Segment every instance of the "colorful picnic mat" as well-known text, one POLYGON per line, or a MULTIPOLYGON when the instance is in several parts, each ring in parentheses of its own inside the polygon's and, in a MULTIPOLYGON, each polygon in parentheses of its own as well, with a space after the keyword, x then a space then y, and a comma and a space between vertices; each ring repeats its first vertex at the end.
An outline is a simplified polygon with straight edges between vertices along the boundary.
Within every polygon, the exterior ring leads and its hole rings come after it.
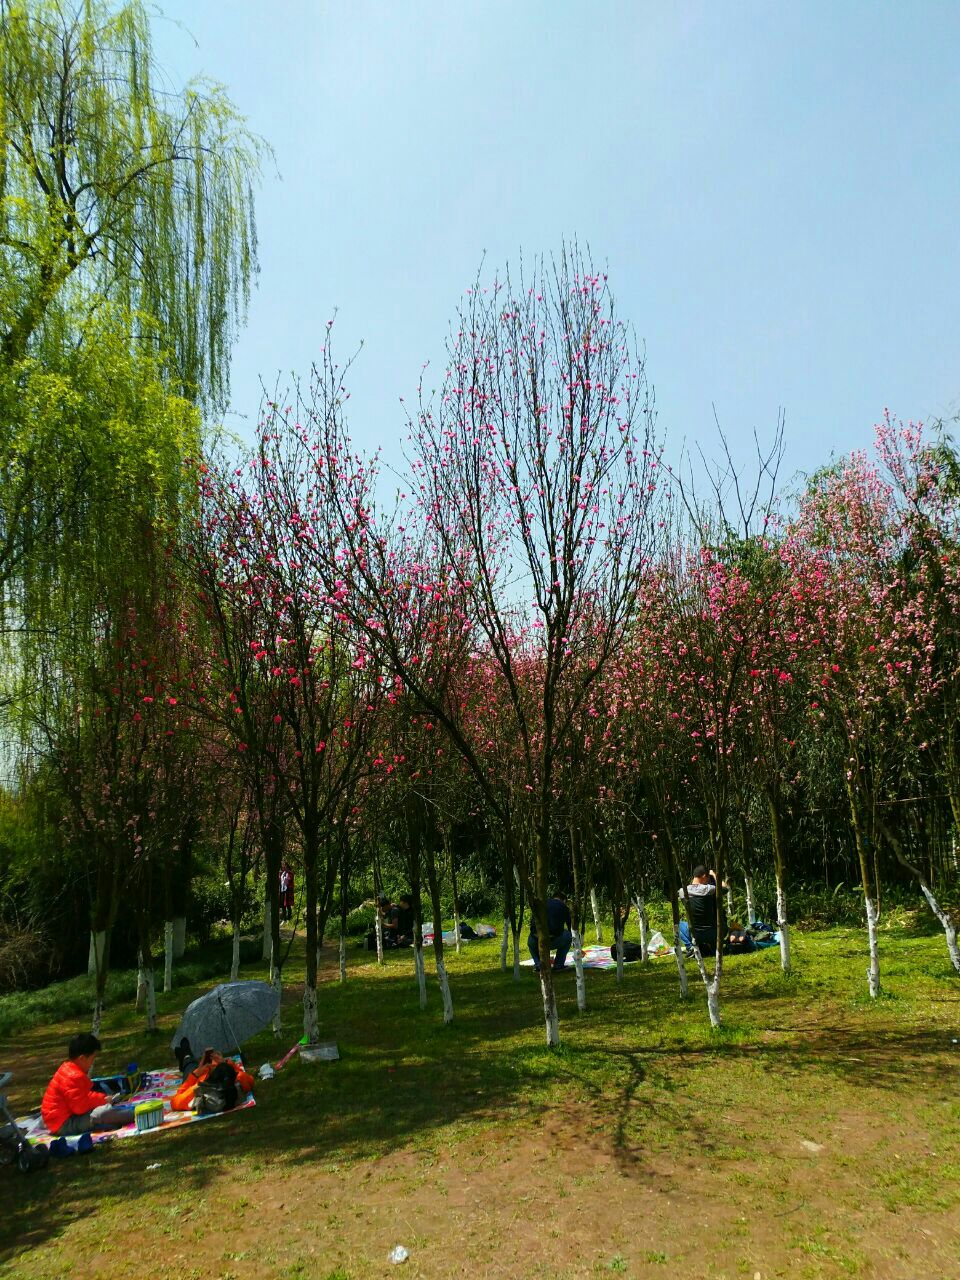
MULTIPOLYGON (((133 1117, 133 1107, 138 1103, 156 1100, 162 1101, 164 1105, 162 1124, 143 1132, 150 1133, 162 1132, 188 1124, 217 1117, 231 1112, 199 1115, 191 1111, 172 1111, 168 1105, 182 1082, 181 1072, 174 1068, 146 1071, 139 1091, 131 1095, 123 1104, 131 1107, 129 1124, 116 1130, 92 1134, 94 1144, 117 1138, 126 1138, 139 1136, 133 1117)), ((54 1139, 45 1126, 40 1113, 36 1112, 17 1120, 18 1125, 24 1130, 29 1141, 34 1145, 48 1146, 54 1139)), ((250 1094, 232 1110, 246 1109, 255 1106, 254 1095, 250 1094)), ((76 1147, 80 1137, 72 1137, 64 1140, 72 1147, 76 1147)))
MULTIPOLYGON (((583 946, 583 968, 606 970, 616 969, 616 960, 611 957, 611 950, 609 946, 595 945, 583 946)), ((566 957, 565 968, 574 968, 575 964, 572 949, 566 957)), ((534 962, 531 958, 520 962, 522 966, 529 967, 533 966, 534 962)))

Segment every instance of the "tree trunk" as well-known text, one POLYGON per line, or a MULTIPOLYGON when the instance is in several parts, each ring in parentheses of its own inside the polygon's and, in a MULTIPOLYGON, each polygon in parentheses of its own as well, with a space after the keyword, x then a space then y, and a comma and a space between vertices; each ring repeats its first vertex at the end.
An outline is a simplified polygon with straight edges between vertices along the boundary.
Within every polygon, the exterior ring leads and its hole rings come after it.
POLYGON ((91 930, 90 935, 88 959, 88 976, 96 976, 98 967, 97 959, 98 955, 103 953, 106 943, 106 931, 97 931, 91 930))
POLYGON ((91 1029, 93 1034, 99 1037, 102 1023, 102 1017, 105 1005, 105 992, 109 970, 110 947, 112 935, 112 928, 96 932, 96 937, 102 940, 102 944, 97 944, 97 964, 95 990, 95 1002, 91 1029))
POLYGON ((164 993, 169 993, 172 989, 172 984, 175 938, 174 921, 167 920, 164 927, 164 993))
POLYGON ((318 1005, 316 984, 307 982, 304 989, 303 1004, 303 1020, 304 1034, 308 1044, 316 1044, 319 1040, 318 1005))
POLYGON ((425 853, 426 872, 434 921, 433 946, 436 970, 442 998, 444 1025, 453 1021, 453 1004, 450 992, 449 981, 444 961, 444 951, 442 913, 439 876, 437 872, 435 852, 433 846, 428 846, 425 853))
POLYGON ((549 958, 549 934, 546 940, 546 949, 541 945, 541 957, 546 956, 546 963, 541 963, 539 975, 545 1023, 546 1044, 548 1048, 555 1048, 559 1046, 559 1017, 554 986, 552 978, 552 969, 549 958))
POLYGON ((594 923, 597 945, 603 945, 603 933, 598 898, 595 887, 591 887, 590 894, 591 909, 594 923))
POLYGON ((791 972, 790 942, 789 927, 787 919, 786 894, 779 872, 777 876, 776 891, 778 926, 782 970, 785 974, 791 972))
MULTIPOLYGON (((273 1030, 275 1035, 279 1037, 282 1031, 282 1015, 281 1010, 282 988, 282 982, 281 971, 277 964, 271 963, 271 984, 277 993, 278 998, 277 1005, 277 1009, 273 1021, 273 1030)), ((276 951, 279 953, 279 946, 276 951)))
POLYGON ((907 858, 900 839, 882 819, 878 818, 878 827, 892 849, 898 861, 917 881, 924 897, 933 913, 943 928, 949 956, 954 969, 960 974, 960 950, 957 943, 957 932, 949 916, 940 905, 918 867, 907 858))
POLYGON ((582 940, 579 931, 575 929, 572 932, 572 947, 574 960, 577 1004, 578 1011, 582 1012, 586 1011, 586 993, 584 976, 582 940))
POLYGON ((877 928, 878 920, 877 903, 865 892, 865 907, 867 922, 869 958, 869 964, 867 973, 869 994, 873 998, 879 997, 880 992, 879 960, 877 928))
POLYGON ((767 793, 767 801, 771 827, 771 838, 773 847, 776 885, 777 925, 780 937, 780 949, 782 969, 784 973, 790 973, 790 945, 785 884, 785 869, 787 861, 787 839, 783 824, 781 808, 778 795, 770 789, 767 793))
POLYGON ((621 925, 615 928, 615 940, 617 949, 616 968, 616 980, 618 985, 622 983, 624 972, 624 958, 623 954, 624 946, 624 931, 621 925))
POLYGON ((419 992, 419 1002, 421 1010, 425 1010, 427 1006, 427 994, 422 944, 422 938, 419 919, 414 924, 414 946, 413 944, 415 974, 419 992))
POLYGON ((147 1005, 147 976, 146 965, 142 950, 138 950, 137 961, 137 984, 135 1006, 137 1013, 145 1013, 147 1005))
POLYGON ((383 919, 378 905, 375 917, 374 927, 375 935, 377 959, 378 965, 383 965, 384 961, 383 930, 383 919))
POLYGON ((646 908, 644 896, 638 894, 635 900, 635 905, 637 914, 641 949, 642 953, 641 958, 641 963, 647 963, 650 958, 648 954, 649 936, 649 919, 646 908))
POLYGON ((436 960, 436 968, 442 1000, 443 1015, 442 1020, 445 1025, 453 1022, 454 1012, 448 977, 444 962, 442 957, 436 960))
POLYGON ((515 982, 521 982, 520 939, 520 931, 511 921, 512 946, 513 968, 513 976, 515 982))
POLYGON ((339 936, 339 980, 341 984, 345 983, 347 979, 347 958, 346 935, 342 930, 339 936))
POLYGON ((187 922, 185 916, 175 916, 173 919, 173 956, 174 960, 179 960, 184 956, 186 947, 186 926, 187 922))
POLYGON ((443 834, 444 847, 450 872, 453 907, 455 945, 456 953, 460 955, 462 942, 461 935, 461 921, 458 884, 455 861, 453 854, 452 844, 445 828, 443 834))
POLYGON ((688 994, 688 978, 685 966, 685 957, 679 931, 680 915, 677 891, 673 890, 671 897, 671 902, 674 936, 674 951, 678 972, 681 999, 686 999, 688 994))
POLYGON ((273 897, 266 886, 264 901, 263 955, 263 959, 268 962, 272 960, 273 954, 272 907, 273 897))
POLYGON ((508 917, 504 916, 502 924, 502 933, 500 943, 500 959, 501 971, 506 973, 507 969, 507 958, 509 934, 512 926, 512 923, 508 917))
POLYGON ((230 975, 230 980, 235 981, 239 979, 240 959, 240 948, 241 936, 239 922, 235 921, 233 925, 232 956, 230 975))
POLYGON ((847 777, 846 784, 851 820, 862 880, 867 926, 869 962, 867 971, 869 995, 874 999, 880 995, 880 973, 877 932, 878 914, 877 898, 874 891, 869 844, 869 836, 865 826, 859 789, 851 777, 847 777))
MULTIPOLYGON (((305 924, 305 951, 306 969, 303 1002, 304 1018, 304 1031, 308 1044, 315 1044, 319 1039, 317 1007, 318 939, 318 917, 319 833, 312 822, 304 831, 304 865, 303 869, 306 919, 305 924)), ((326 868, 333 858, 329 831, 325 842, 326 868)))
POLYGON ((746 874, 744 877, 746 904, 746 908, 748 919, 748 924, 753 924, 757 920, 754 903, 753 880, 752 875, 746 874))

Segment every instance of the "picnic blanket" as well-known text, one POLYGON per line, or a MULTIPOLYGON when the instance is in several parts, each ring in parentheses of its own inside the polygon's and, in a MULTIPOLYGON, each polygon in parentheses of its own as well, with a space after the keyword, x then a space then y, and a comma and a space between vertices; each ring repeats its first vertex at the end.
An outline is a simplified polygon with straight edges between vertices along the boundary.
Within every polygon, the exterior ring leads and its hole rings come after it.
MULTIPOLYGON (((160 1099, 164 1104, 163 1123, 145 1133, 162 1132, 199 1121, 217 1118, 230 1112, 199 1115, 191 1111, 171 1111, 169 1103, 182 1082, 181 1073, 175 1068, 145 1072, 139 1091, 131 1095, 123 1104, 133 1108, 137 1103, 160 1099)), ((39 1111, 16 1120, 32 1145, 47 1146, 55 1139, 45 1127, 39 1111)), ((94 1145, 112 1139, 139 1136, 131 1108, 129 1124, 117 1130, 91 1134, 94 1145)), ((246 1109, 255 1106, 254 1095, 250 1094, 232 1110, 246 1109)), ((79 1136, 63 1139, 74 1149, 80 1139, 79 1136)))
MULTIPOLYGON (((583 946, 583 968, 605 970, 617 969, 617 961, 611 957, 610 946, 594 945, 583 946)), ((574 968, 575 964, 572 949, 568 954, 565 961, 565 968, 574 968)), ((523 967, 533 967, 534 961, 530 958, 520 962, 523 967)), ((624 963, 631 963, 629 960, 624 963)))

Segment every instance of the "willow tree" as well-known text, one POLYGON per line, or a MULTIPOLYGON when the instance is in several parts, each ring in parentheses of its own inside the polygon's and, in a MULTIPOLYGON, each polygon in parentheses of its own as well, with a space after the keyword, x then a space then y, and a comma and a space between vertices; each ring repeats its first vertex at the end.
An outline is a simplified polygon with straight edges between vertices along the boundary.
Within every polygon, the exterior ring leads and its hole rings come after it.
MULTIPOLYGON (((29 625, 30 602, 16 598, 25 579, 59 574, 70 550, 62 540, 96 536, 109 495, 98 488, 100 478, 127 472, 156 441, 156 421, 141 426, 124 412, 130 430, 122 443, 113 430, 116 388, 127 403, 130 388, 159 382, 169 394, 202 410, 220 407, 228 394, 230 348, 246 306, 257 263, 252 193, 263 150, 220 87, 197 81, 178 94, 156 85, 146 10, 138 0, 115 9, 98 0, 69 5, 56 0, 0 0, 0 585, 29 625), (108 347, 113 377, 100 399, 90 393, 108 347)), ((180 423, 179 406, 169 416, 180 423)))

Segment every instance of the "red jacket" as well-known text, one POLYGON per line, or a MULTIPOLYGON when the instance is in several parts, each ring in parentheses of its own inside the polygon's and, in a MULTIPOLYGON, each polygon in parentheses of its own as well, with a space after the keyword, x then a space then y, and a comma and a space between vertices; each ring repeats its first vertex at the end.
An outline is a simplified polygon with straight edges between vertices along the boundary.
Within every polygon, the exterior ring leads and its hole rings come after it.
MULTIPOLYGON (((210 1066, 198 1068, 186 1076, 170 1103, 171 1110, 184 1111, 192 1109, 195 1094, 197 1086, 208 1078, 213 1068, 210 1066)), ((225 1060, 235 1071, 238 1090, 242 1093, 251 1093, 254 1085, 254 1078, 241 1067, 229 1060, 225 1060)))
POLYGON ((42 1100, 41 1111, 45 1127, 52 1133, 56 1133, 71 1116, 85 1114, 108 1103, 107 1095, 93 1089, 90 1077, 73 1061, 67 1060, 58 1069, 49 1083, 42 1100))

